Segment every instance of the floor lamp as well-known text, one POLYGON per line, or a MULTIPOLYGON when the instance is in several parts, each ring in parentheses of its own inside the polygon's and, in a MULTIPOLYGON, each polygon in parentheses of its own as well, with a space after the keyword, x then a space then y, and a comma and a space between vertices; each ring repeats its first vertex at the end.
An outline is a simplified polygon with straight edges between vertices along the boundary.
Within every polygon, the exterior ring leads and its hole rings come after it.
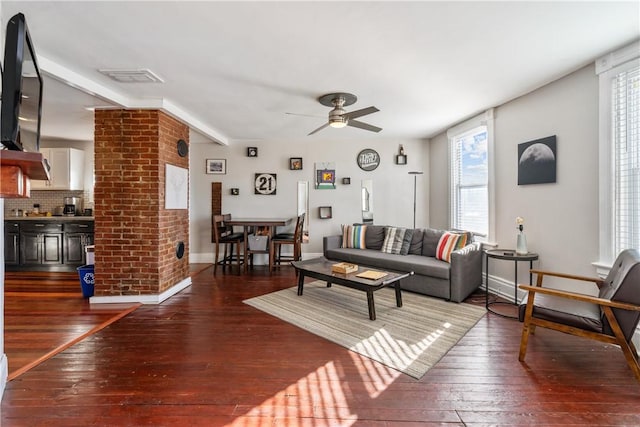
POLYGON ((414 176, 414 183, 413 204, 413 227, 415 230, 416 226, 416 195, 417 179, 417 175, 421 175, 424 173, 421 171, 412 171, 407 173, 414 176))

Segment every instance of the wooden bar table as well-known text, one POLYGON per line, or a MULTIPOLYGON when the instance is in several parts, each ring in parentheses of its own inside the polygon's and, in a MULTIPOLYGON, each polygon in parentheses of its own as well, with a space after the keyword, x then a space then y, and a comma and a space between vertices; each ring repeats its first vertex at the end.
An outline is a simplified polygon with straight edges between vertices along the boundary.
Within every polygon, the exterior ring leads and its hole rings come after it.
MULTIPOLYGON (((254 253, 266 253, 270 258, 269 249, 269 242, 273 235, 275 235, 275 228, 279 226, 286 226, 290 224, 294 221, 294 218, 233 218, 230 220, 225 221, 225 224, 233 226, 242 226, 244 231, 244 254, 243 258, 244 264, 244 271, 248 272, 248 255, 254 253), (248 242, 249 230, 255 227, 267 227, 268 231, 268 240, 265 250, 250 250, 248 242)), ((271 264, 271 259, 269 259, 269 265, 271 264)))

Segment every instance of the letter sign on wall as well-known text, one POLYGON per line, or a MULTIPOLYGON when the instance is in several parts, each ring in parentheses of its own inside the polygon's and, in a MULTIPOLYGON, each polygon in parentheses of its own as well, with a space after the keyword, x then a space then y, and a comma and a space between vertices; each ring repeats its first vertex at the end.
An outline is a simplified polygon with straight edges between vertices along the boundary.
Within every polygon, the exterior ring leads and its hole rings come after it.
POLYGON ((365 171, 371 171, 376 169, 380 163, 380 159, 379 155, 375 150, 371 149, 364 149, 358 154, 357 159, 357 163, 360 168, 365 171))

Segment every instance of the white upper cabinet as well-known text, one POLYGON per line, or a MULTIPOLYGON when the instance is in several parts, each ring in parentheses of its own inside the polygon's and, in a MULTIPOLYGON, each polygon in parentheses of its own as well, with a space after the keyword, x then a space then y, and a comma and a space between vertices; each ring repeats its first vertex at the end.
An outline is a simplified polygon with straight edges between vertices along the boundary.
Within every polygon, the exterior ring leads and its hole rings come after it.
POLYGON ((50 166, 50 181, 34 180, 31 181, 31 190, 84 190, 84 151, 72 148, 41 148, 40 151, 48 162, 50 166))

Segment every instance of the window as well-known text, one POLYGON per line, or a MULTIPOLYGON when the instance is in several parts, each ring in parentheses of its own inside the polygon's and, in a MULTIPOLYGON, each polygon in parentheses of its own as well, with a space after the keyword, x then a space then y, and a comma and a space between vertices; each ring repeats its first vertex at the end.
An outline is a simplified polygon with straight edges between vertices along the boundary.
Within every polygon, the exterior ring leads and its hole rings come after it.
POLYGON ((614 237, 613 241, 614 247, 613 253, 616 254, 627 248, 633 248, 640 249, 640 66, 636 66, 628 70, 618 73, 612 80, 612 112, 614 163, 614 237))
POLYGON ((448 131, 450 150, 450 171, 451 175, 450 184, 450 223, 452 228, 471 231, 487 240, 491 234, 490 216, 490 196, 491 190, 489 185, 490 165, 490 151, 492 110, 485 114, 462 124, 448 131))
POLYGON ((620 251, 627 248, 640 248, 640 60, 637 55, 640 50, 640 43, 637 42, 618 51, 610 53, 596 61, 596 71, 599 75, 600 83, 599 155, 600 159, 600 261, 594 264, 602 269, 598 271, 604 275, 620 251))

